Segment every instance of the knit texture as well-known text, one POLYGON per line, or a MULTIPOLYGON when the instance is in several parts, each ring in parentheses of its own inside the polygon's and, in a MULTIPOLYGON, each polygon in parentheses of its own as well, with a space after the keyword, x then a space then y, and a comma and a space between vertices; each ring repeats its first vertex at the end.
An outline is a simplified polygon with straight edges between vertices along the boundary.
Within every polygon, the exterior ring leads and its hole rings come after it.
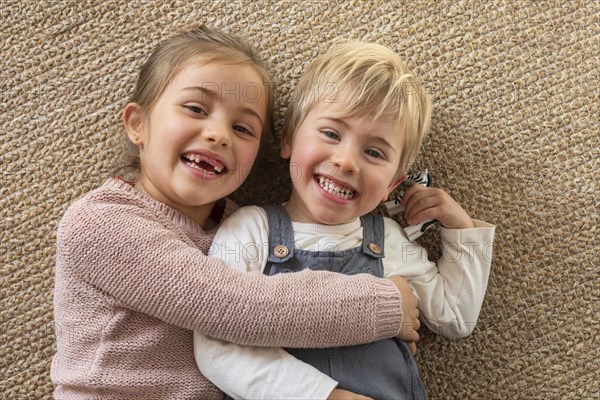
MULTIPOLYGON (((127 183, 112 179, 73 204, 66 213, 58 228, 54 301, 58 351, 52 363, 52 379, 57 385, 56 398, 79 398, 82 390, 104 396, 144 399, 220 398, 220 392, 200 374, 194 361, 192 329, 213 337, 255 346, 319 347, 368 341, 397 332, 400 325, 399 297, 394 286, 382 284, 366 276, 350 278, 331 273, 305 274, 272 280, 260 274, 242 274, 207 256, 213 236, 178 211, 148 197, 127 183), (315 280, 325 281, 327 285, 316 285, 315 280), (340 319, 339 310, 343 310, 348 314, 340 319)), ((232 208, 229 201, 224 213, 229 214, 232 208)))
MULTIPOLYGON (((50 399, 53 389, 49 375, 55 344, 53 305, 57 224, 70 204, 111 177, 117 140, 122 134, 121 112, 133 90, 138 69, 161 39, 201 24, 244 35, 258 46, 274 74, 277 128, 281 126, 286 107, 294 99, 292 90, 305 66, 337 40, 354 39, 380 43, 397 51, 424 81, 434 101, 432 129, 412 172, 429 168, 436 186, 446 189, 473 217, 497 225, 491 274, 478 325, 470 338, 453 342, 424 330, 416 358, 430 399, 590 399, 600 394, 600 233, 600 96, 600 23, 600 3, 596 0, 497 0, 419 1, 415 0, 329 1, 246 0, 230 1, 50 0, 40 1, 2 0, 0 4, 0 179, 0 322, 0 396, 9 399, 50 399)), ((289 175, 284 161, 257 167, 233 199, 240 205, 280 202, 289 198, 289 175)), ((439 256, 437 232, 428 232, 422 240, 432 258, 439 256)))

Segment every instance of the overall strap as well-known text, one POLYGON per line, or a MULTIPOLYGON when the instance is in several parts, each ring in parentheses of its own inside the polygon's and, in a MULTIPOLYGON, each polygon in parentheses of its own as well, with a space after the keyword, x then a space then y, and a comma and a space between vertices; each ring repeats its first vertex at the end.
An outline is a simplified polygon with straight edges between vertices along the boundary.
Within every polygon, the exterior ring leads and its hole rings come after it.
POLYGON ((363 251, 364 253, 376 258, 382 258, 385 256, 384 251, 384 221, 382 216, 371 213, 361 216, 361 221, 363 228, 363 251))
POLYGON ((281 263, 290 260, 294 255, 294 240, 292 223, 286 211, 282 205, 278 204, 273 204, 262 206, 266 212, 268 221, 268 229, 269 251, 267 262, 274 263, 281 263))

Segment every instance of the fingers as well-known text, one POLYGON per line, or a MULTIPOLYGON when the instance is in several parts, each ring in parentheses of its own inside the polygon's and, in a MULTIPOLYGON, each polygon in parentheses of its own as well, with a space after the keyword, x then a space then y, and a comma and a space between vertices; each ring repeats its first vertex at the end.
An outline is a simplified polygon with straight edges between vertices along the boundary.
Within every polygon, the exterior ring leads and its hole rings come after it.
POLYGON ((411 352, 414 355, 412 356, 416 355, 417 351, 417 347, 415 342, 406 342, 406 344, 408 348, 411 352))
POLYGON ((418 332, 419 326, 418 319, 416 323, 405 323, 404 329, 404 333, 400 336, 402 340, 409 342, 415 342, 419 341, 420 337, 418 332))
POLYGON ((411 310, 405 314, 402 330, 399 336, 401 339, 407 342, 417 342, 420 338, 418 331, 420 327, 420 322, 418 318, 418 310, 414 309, 416 310, 411 310))
POLYGON ((402 324, 398 338, 405 341, 415 342, 419 340, 418 330, 420 326, 418 306, 418 300, 405 278, 398 276, 391 276, 389 279, 396 284, 403 301, 402 307, 403 317, 402 324))
POLYGON ((412 186, 402 198, 401 204, 405 206, 404 215, 406 222, 410 224, 416 224, 436 217, 432 214, 434 209, 440 205, 442 201, 441 195, 438 190, 427 188, 420 186, 412 186))
POLYGON ((331 393, 328 398, 328 400, 373 400, 372 398, 358 394, 346 390, 335 388, 331 393))
POLYGON ((409 311, 405 317, 404 327, 405 331, 403 335, 402 335, 405 341, 413 342, 417 342, 420 338, 418 331, 420 328, 419 312, 417 308, 414 308, 409 311))
POLYGON ((421 185, 413 185, 402 195, 401 204, 405 205, 409 202, 413 195, 424 190, 427 190, 427 188, 421 185))

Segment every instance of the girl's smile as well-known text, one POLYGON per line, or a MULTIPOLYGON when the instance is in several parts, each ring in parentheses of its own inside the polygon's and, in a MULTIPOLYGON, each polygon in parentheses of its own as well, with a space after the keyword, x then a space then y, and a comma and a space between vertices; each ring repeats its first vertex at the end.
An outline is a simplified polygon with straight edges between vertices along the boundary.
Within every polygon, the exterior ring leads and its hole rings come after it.
POLYGON ((221 174, 225 174, 229 171, 226 163, 220 155, 206 150, 195 150, 184 153, 181 157, 182 162, 192 170, 191 172, 205 179, 218 178, 221 174))

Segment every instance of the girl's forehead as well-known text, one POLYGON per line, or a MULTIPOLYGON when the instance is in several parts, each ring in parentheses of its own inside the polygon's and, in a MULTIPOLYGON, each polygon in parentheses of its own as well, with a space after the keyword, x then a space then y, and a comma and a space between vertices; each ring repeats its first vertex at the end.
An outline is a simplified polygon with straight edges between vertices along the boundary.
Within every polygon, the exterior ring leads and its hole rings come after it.
POLYGON ((217 101, 235 109, 259 116, 261 122, 265 124, 269 98, 268 88, 264 84, 260 74, 251 65, 239 64, 194 63, 184 66, 174 77, 163 93, 163 100, 185 98, 194 99, 198 101, 217 101))
POLYGON ((258 71, 253 66, 242 64, 193 63, 186 66, 177 73, 167 87, 165 93, 176 94, 190 89, 194 89, 211 96, 216 95, 223 101, 229 103, 252 103, 260 108, 270 101, 270 92, 258 71))
POLYGON ((249 65, 236 63, 219 63, 193 62, 182 67, 175 75, 173 79, 173 83, 179 83, 190 82, 198 84, 210 85, 217 83, 231 83, 236 86, 243 85, 255 85, 264 86, 263 80, 257 70, 253 67, 249 65))

